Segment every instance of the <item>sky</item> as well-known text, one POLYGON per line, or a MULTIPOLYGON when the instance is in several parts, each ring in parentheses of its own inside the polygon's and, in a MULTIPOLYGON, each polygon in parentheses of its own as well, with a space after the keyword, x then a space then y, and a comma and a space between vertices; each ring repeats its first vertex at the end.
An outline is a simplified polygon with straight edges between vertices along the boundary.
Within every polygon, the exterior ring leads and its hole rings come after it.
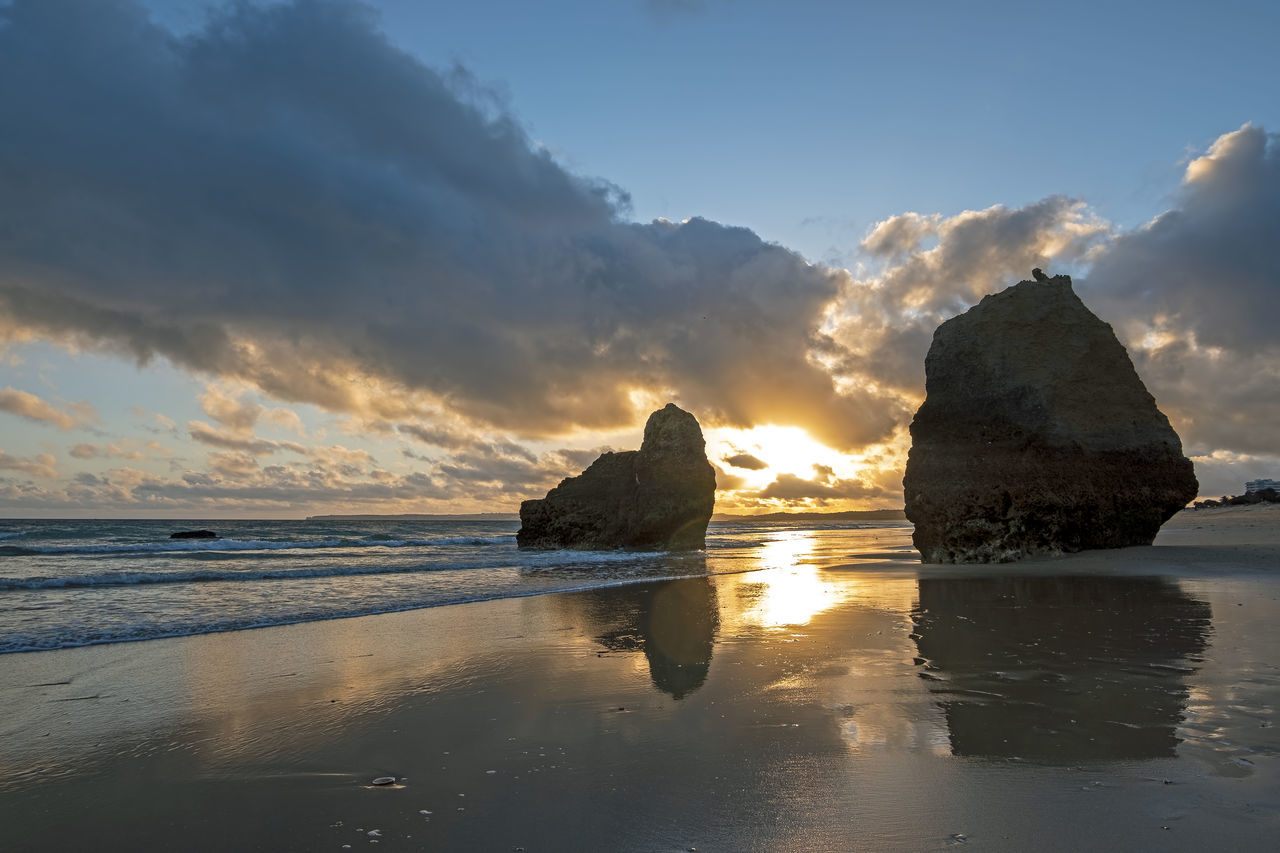
POLYGON ((756 0, 654 0, 428 3, 399 0, 0 0, 0 470, 0 517, 298 517, 312 514, 513 512, 607 450, 637 448, 646 415, 671 400, 699 417, 717 473, 720 512, 899 507, 909 423, 923 396, 924 356, 936 325, 1039 268, 1072 274, 1078 295, 1114 329, 1195 463, 1203 497, 1242 493, 1245 479, 1280 476, 1280 239, 1280 109, 1273 58, 1280 8, 1275 2, 1026 4, 923 2, 886 4, 756 0))

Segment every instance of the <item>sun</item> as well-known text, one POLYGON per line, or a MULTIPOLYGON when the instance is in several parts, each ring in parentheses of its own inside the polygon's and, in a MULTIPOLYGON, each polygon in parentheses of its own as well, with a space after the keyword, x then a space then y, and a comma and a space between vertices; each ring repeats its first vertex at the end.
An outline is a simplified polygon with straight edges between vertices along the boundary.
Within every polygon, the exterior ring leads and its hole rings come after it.
MULTIPOLYGON (((716 428, 707 431, 708 454, 717 464, 745 480, 746 488, 759 489, 776 479, 779 474, 790 474, 807 479, 815 477, 815 465, 829 467, 839 476, 851 473, 852 461, 849 457, 815 440, 802 428, 792 426, 762 425, 748 429, 716 428), (745 455, 763 464, 761 468, 737 467, 724 460, 745 455)), ((756 463, 745 460, 748 465, 756 463)))

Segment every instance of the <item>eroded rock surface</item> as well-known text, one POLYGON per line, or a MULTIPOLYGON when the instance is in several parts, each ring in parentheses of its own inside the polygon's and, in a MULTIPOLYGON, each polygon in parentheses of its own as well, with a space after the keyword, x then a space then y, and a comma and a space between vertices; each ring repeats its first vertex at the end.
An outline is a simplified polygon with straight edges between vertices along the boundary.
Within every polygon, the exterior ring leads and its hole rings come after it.
POLYGON ((516 537, 520 548, 614 549, 619 548, 702 549, 714 503, 715 473, 705 454, 705 442, 695 416, 670 403, 649 417, 640 450, 604 453, 579 476, 567 478, 542 499, 522 502, 520 513, 522 525, 516 537))
POLYGON ((926 563, 1004 562, 1031 555, 1151 544, 1161 525, 1196 496, 1198 486, 1192 464, 1183 454, 1179 438, 1146 389, 1110 326, 1091 313, 1074 293, 1068 276, 1056 276, 1040 281, 1025 281, 984 299, 971 310, 940 325, 926 360, 926 397, 911 426, 912 443, 904 483, 906 515, 915 525, 914 542, 926 563))

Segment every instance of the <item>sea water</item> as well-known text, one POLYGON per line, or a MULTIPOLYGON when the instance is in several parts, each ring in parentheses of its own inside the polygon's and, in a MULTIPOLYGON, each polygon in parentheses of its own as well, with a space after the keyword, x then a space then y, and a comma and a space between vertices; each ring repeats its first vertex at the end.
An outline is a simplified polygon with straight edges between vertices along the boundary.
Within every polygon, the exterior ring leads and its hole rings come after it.
MULTIPOLYGON (((807 561, 829 564, 862 557, 880 532, 910 530, 906 523, 805 523, 713 522, 703 551, 672 553, 636 551, 520 551, 515 544, 516 521, 313 520, 309 521, 0 520, 0 654, 233 630, 673 578, 767 569, 807 561), (217 530, 218 539, 170 539, 171 532, 203 527, 217 530)), ((908 558, 899 535, 894 557, 908 558)))

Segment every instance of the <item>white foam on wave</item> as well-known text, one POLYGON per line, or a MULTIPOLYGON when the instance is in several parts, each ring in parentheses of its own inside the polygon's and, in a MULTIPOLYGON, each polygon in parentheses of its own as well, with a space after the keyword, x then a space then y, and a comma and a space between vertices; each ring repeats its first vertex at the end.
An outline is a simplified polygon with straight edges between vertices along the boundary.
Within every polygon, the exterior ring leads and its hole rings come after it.
POLYGON ((447 546, 472 546, 481 547, 497 545, 506 545, 513 544, 515 540, 515 534, 507 534, 498 536, 472 536, 444 537, 427 540, 428 544, 447 546))
POLYGON ((47 577, 0 577, 0 590, 32 590, 158 584, 251 581, 258 580, 280 580, 440 571, 456 568, 470 568, 462 565, 354 566, 344 565, 322 567, 220 571, 215 569, 165 572, 124 571, 79 575, 47 577))

